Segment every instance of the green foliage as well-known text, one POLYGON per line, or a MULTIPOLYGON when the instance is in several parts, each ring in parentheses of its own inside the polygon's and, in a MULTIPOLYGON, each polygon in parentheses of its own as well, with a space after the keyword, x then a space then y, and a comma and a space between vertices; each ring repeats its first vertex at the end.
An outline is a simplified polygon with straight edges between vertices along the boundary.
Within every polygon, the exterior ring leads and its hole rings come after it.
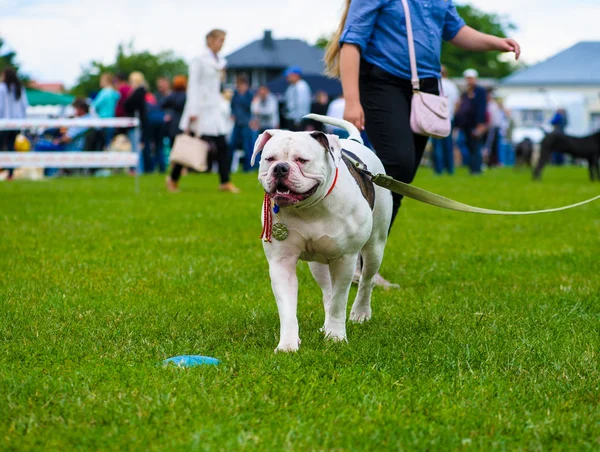
POLYGON ((155 54, 148 51, 136 52, 133 48, 133 44, 131 43, 126 47, 120 44, 118 47, 115 62, 110 64, 105 64, 99 61, 92 61, 88 67, 84 69, 78 80, 76 85, 72 88, 71 93, 78 96, 88 96, 93 93, 98 91, 100 75, 105 72, 115 74, 119 72, 128 74, 134 71, 139 71, 143 73, 152 90, 156 90, 156 80, 162 76, 172 77, 181 74, 187 74, 187 65, 185 61, 179 57, 172 51, 165 51, 155 54))
MULTIPOLYGON (((494 217, 454 213, 405 199, 387 247, 382 274, 403 287, 399 290, 373 292, 373 320, 363 325, 348 325, 348 344, 328 344, 319 330, 324 318, 320 291, 304 263, 299 264, 299 320, 302 345, 297 355, 273 354, 280 329, 259 234, 262 193, 253 174, 232 176, 244 192, 237 196, 219 193, 216 175, 190 175, 182 179, 180 195, 166 194, 163 176, 142 176, 138 195, 132 177, 54 179, 47 182, 0 182, 0 450, 379 450, 597 450, 600 433, 600 336, 597 329, 600 316, 599 202, 556 214, 525 217, 494 217), (220 358, 223 364, 211 368, 165 369, 157 365, 162 359, 181 354, 202 354, 220 358)), ((529 173, 502 168, 472 179, 462 170, 454 177, 435 177, 424 167, 415 184, 468 203, 510 210, 542 208, 571 203, 598 194, 584 168, 550 167, 541 183, 533 183, 529 173)))
POLYGON ((13 51, 3 52, 2 48, 6 42, 0 37, 0 72, 4 70, 7 67, 11 67, 15 68, 21 80, 26 83, 29 79, 27 75, 22 73, 19 69, 19 65, 17 61, 17 54, 13 51))
MULTIPOLYGON (((502 78, 508 76, 519 67, 512 62, 506 61, 500 58, 501 52, 473 52, 460 49, 445 41, 442 45, 442 63, 447 67, 450 76, 461 76, 463 71, 468 68, 473 68, 477 70, 481 77, 502 78)), ((467 24, 480 32, 500 37, 507 37, 516 27, 506 19, 497 15, 483 12, 469 5, 456 5, 457 11, 467 24)))
POLYGON ((320 49, 324 49, 327 47, 330 40, 330 38, 324 35, 320 37, 316 40, 315 47, 322 48, 320 49))

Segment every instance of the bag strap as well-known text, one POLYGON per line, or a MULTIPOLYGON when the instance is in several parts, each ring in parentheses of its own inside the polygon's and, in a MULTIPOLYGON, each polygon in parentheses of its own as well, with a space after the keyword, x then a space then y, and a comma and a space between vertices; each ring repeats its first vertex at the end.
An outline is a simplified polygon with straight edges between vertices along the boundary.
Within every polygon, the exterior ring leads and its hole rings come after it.
MULTIPOLYGON (((414 44, 414 39, 410 12, 407 0, 402 0, 404 10, 406 19, 406 25, 408 41, 409 55, 412 76, 411 81, 414 91, 420 91, 420 80, 418 76, 418 73, 416 61, 416 54, 414 44)), ((445 96, 441 79, 438 80, 440 94, 443 98, 445 96)))
POLYGON ((411 82, 414 90, 418 91, 420 88, 420 81, 418 75, 414 42, 411 18, 410 12, 407 0, 402 0, 404 10, 406 19, 406 25, 408 41, 409 57, 410 61, 412 78, 411 77, 411 82))

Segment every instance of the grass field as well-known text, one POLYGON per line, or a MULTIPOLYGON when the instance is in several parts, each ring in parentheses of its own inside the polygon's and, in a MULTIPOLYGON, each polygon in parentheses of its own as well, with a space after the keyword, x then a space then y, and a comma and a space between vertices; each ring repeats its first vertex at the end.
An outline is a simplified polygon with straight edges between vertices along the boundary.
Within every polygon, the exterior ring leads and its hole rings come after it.
MULTIPOLYGON (((301 350, 296 354, 273 354, 278 338, 278 316, 259 239, 261 191, 254 176, 235 176, 244 193, 237 196, 218 193, 216 176, 185 177, 180 195, 165 194, 162 176, 142 177, 140 195, 133 192, 133 179, 125 176, 105 179, 79 178, 0 184, 0 449, 191 450, 328 450, 593 449, 600 449, 600 202, 566 212, 532 217, 488 217, 449 212, 406 200, 388 246, 381 273, 403 287, 395 291, 375 290, 372 321, 364 325, 348 325, 349 344, 327 343, 318 330, 323 320, 320 291, 304 263, 299 265, 301 350), (180 354, 205 354, 223 360, 218 367, 181 369, 158 366, 162 359, 180 354)), ((589 183, 586 169, 550 168, 541 183, 532 183, 528 174, 507 169, 484 173, 484 177, 434 177, 424 168, 415 184, 462 201, 497 209, 536 209, 572 203, 600 193, 600 184, 589 183)))

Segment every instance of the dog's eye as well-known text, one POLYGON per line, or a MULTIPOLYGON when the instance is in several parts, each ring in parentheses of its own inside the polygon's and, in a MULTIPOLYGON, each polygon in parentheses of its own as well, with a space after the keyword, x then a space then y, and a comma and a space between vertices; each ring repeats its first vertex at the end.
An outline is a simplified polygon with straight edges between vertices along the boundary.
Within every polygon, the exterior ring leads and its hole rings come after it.
POLYGON ((271 162, 275 161, 275 157, 271 157, 273 156, 266 158, 265 159, 266 162, 271 162))
POLYGON ((304 164, 308 162, 309 160, 298 157, 297 159, 296 157, 296 162, 301 163, 299 164, 304 164))

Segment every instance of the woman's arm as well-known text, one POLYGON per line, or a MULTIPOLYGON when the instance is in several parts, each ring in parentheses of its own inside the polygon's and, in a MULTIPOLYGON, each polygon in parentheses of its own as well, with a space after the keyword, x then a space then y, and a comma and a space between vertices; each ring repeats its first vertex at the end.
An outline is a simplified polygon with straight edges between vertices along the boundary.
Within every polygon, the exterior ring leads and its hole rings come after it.
POLYGON ((460 48, 471 51, 489 51, 514 52, 517 60, 519 59, 521 51, 519 44, 515 40, 508 38, 502 38, 482 33, 468 26, 463 26, 458 32, 454 38, 450 40, 450 43, 460 48))
POLYGON ((364 113, 360 103, 359 84, 360 59, 361 57, 359 48, 355 45, 351 44, 344 44, 341 49, 340 54, 340 70, 343 93, 346 104, 344 114, 344 119, 352 123, 360 130, 364 130, 364 113))

